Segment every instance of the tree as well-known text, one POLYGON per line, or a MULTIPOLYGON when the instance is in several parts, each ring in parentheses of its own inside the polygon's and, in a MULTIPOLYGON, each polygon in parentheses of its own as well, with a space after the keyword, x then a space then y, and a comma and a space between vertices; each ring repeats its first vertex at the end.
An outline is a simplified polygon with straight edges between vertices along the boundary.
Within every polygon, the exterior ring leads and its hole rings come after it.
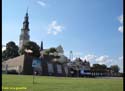
POLYGON ((106 72, 107 66, 104 64, 100 65, 102 64, 93 64, 93 67, 92 67, 94 71, 99 72, 106 72))
POLYGON ((44 55, 53 57, 54 58, 59 58, 58 52, 57 52, 56 48, 52 47, 52 48, 45 50, 44 55))
POLYGON ((2 61, 6 60, 10 58, 13 58, 19 56, 18 50, 19 50, 18 46, 14 43, 16 42, 11 41, 7 43, 6 46, 6 51, 5 49, 2 53, 2 61))
POLYGON ((107 66, 104 64, 102 64, 101 67, 103 69, 107 69, 107 66))
POLYGON ((119 65, 111 65, 110 67, 113 72, 118 73, 120 69, 118 66, 119 65))
POLYGON ((49 52, 52 53, 57 52, 57 50, 56 49, 52 47, 52 48, 49 49, 49 52))
POLYGON ((46 60, 47 57, 47 60, 58 63, 62 63, 59 61, 60 55, 58 55, 58 53, 56 49, 57 48, 52 47, 43 51, 43 55, 46 60))
POLYGON ((20 51, 20 54, 24 54, 26 50, 32 50, 32 56, 37 57, 41 56, 40 55, 40 48, 36 43, 32 41, 29 41, 25 43, 20 51))
POLYGON ((100 65, 98 64, 93 64, 93 68, 96 72, 97 71, 100 69, 100 65))
POLYGON ((2 51, 2 61, 7 60, 7 56, 6 51, 7 50, 2 51))

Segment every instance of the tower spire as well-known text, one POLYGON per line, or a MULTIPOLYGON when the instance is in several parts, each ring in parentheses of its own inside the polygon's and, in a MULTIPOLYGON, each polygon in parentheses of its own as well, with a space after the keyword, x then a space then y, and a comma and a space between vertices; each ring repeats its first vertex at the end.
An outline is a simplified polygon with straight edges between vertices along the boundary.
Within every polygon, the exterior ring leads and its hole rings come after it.
POLYGON ((28 9, 27 7, 25 18, 24 16, 23 28, 23 29, 27 29, 29 32, 29 18, 28 13, 28 9))
POLYGON ((27 7, 26 14, 28 14, 28 11, 29 7, 27 7))
POLYGON ((27 7, 26 12, 26 16, 24 17, 28 17, 28 13, 29 7, 27 7))
POLYGON ((26 14, 24 18, 23 25, 22 29, 21 30, 20 39, 19 37, 19 42, 20 50, 24 44, 28 41, 30 40, 29 30, 30 32, 29 25, 29 20, 28 11, 28 7, 26 13, 26 14))

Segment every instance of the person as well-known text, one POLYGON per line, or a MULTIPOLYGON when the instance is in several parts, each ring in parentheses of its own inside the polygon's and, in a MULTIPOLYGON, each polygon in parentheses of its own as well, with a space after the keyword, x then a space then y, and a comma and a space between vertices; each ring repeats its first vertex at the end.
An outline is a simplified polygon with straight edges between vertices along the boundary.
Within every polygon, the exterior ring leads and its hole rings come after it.
POLYGON ((37 75, 37 71, 34 71, 34 75, 37 75))

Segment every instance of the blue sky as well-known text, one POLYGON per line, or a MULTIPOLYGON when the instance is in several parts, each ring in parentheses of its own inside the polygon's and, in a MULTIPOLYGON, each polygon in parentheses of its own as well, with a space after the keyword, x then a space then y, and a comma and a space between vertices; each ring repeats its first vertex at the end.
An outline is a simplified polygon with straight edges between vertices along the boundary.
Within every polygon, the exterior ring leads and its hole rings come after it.
POLYGON ((118 64, 120 67, 122 72, 123 64, 123 11, 123 0, 3 0, 2 3, 2 44, 6 44, 7 42, 12 41, 16 42, 17 46, 19 43, 19 37, 27 7, 29 7, 30 36, 30 40, 37 42, 40 46, 40 42, 43 41, 44 45, 44 48, 57 47, 58 45, 62 45, 64 49, 65 53, 65 55, 69 57, 69 51, 72 50, 73 52, 74 58, 76 57, 80 57, 83 59, 87 58, 86 59, 92 63, 104 63, 110 66, 112 64, 118 64))

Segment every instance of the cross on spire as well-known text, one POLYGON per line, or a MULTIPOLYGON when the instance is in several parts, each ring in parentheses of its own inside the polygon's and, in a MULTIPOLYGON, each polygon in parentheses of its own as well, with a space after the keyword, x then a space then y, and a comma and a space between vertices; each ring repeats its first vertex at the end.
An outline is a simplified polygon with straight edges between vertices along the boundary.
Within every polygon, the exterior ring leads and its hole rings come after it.
POLYGON ((26 17, 28 17, 28 8, 29 10, 28 6, 26 12, 26 17))
POLYGON ((28 14, 28 11, 29 7, 27 7, 27 9, 26 13, 28 14))

